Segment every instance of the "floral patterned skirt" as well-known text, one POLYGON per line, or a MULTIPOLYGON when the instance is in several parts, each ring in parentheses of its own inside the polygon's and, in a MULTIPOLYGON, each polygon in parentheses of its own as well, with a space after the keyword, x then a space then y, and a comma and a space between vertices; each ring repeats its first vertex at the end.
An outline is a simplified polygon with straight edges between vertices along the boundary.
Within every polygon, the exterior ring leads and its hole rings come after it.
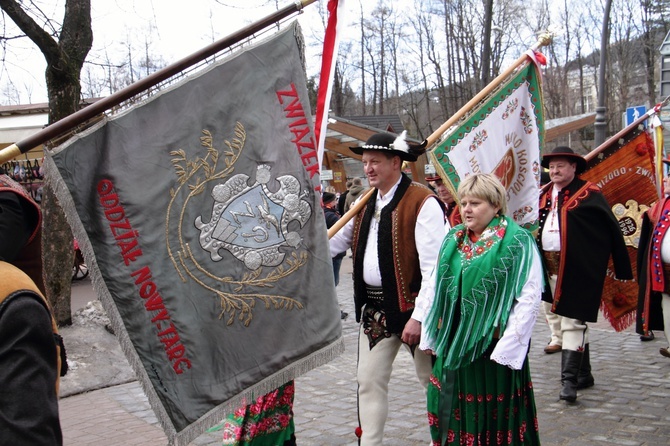
POLYGON ((527 358, 521 370, 514 370, 491 361, 487 353, 468 365, 454 371, 449 371, 443 368, 443 357, 437 358, 431 375, 427 398, 429 425, 434 446, 459 445, 540 445, 537 416, 529 367, 527 358))
POLYGON ((254 403, 239 408, 220 425, 209 431, 223 430, 223 445, 248 446, 292 446, 296 445, 293 414, 294 382, 291 381, 260 397, 254 403))

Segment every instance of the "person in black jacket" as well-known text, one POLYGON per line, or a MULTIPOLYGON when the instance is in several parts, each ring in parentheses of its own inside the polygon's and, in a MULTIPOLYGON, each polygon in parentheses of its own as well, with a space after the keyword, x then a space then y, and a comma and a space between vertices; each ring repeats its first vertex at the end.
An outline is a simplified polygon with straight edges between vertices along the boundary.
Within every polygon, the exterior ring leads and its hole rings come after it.
POLYGON ((610 256, 613 260, 615 277, 620 280, 632 280, 633 276, 629 257, 619 224, 604 196, 597 186, 578 177, 586 168, 587 161, 568 147, 562 146, 543 156, 542 166, 549 169, 551 182, 544 186, 540 195, 538 242, 542 256, 548 285, 542 296, 546 317, 553 336, 544 352, 551 353, 560 350, 562 354, 561 375, 562 389, 558 398, 573 403, 577 397, 577 390, 595 385, 590 363, 588 322, 596 322, 601 301, 602 292, 610 256))
MULTIPOLYGON (((323 207, 327 228, 329 229, 340 219, 341 215, 337 212, 336 208, 338 204, 337 198, 335 194, 325 191, 322 197, 323 207)), ((339 275, 342 259, 346 253, 342 253, 332 258, 334 275, 335 285, 336 287, 339 283, 339 275)))
POLYGON ((337 211, 340 216, 344 215, 345 211, 345 206, 346 198, 350 189, 352 185, 352 180, 347 180, 346 185, 346 190, 342 193, 340 195, 337 200, 338 200, 337 207, 337 211))
MULTIPOLYGON (((54 337, 51 315, 46 303, 40 295, 39 286, 19 266, 19 260, 25 260, 28 247, 40 247, 39 232, 41 224, 41 215, 37 206, 18 184, 5 175, 0 175, 0 254, 0 335, 0 437, 0 445, 62 445, 62 434, 59 418, 57 388, 59 373, 59 353, 54 337)), ((30 251, 36 256, 38 249, 30 251)))
MULTIPOLYGON (((336 210, 336 208, 339 204, 336 195, 329 192, 325 192, 322 197, 323 207, 327 228, 329 229, 340 219, 341 215, 336 210)), ((332 258, 334 276, 335 286, 339 285, 339 273, 342 261, 346 253, 345 251, 332 258)), ((348 313, 341 310, 341 319, 346 319, 348 313)))

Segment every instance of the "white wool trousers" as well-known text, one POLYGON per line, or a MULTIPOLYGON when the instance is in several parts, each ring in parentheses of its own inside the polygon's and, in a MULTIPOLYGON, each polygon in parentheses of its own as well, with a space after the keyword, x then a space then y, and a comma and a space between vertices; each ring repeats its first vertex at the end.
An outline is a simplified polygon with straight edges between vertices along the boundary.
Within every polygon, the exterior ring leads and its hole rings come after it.
MULTIPOLYGON (((588 334, 589 334, 588 325, 582 321, 561 316, 551 312, 552 304, 543 301, 542 304, 551 333, 551 339, 550 344, 555 345, 562 345, 563 349, 577 351, 582 349, 585 345, 589 343, 588 334)), ((557 278, 556 274, 549 277, 549 284, 553 296, 555 293, 557 278)))
POLYGON ((666 293, 662 293, 662 301, 661 301, 663 317, 664 327, 664 334, 670 347, 670 295, 666 293))
MULTIPOLYGON (((411 355, 409 347, 401 341, 399 337, 394 335, 383 339, 370 350, 368 337, 364 332, 363 324, 361 323, 359 333, 359 342, 357 376, 358 384, 358 416, 362 432, 359 445, 364 446, 382 446, 383 440, 384 428, 388 413, 388 387, 391 376, 394 361, 402 344, 411 355)), ((415 370, 420 383, 424 388, 424 396, 432 370, 432 357, 417 348, 415 349, 414 360, 415 370)), ((429 434, 428 425, 426 421, 426 434, 429 434)))

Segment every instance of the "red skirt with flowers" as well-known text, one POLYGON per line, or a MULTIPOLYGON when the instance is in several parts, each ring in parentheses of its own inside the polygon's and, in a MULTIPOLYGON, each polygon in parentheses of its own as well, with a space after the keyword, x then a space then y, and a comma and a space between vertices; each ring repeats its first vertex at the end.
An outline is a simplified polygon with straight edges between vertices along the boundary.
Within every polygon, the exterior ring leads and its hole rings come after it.
POLYGON ((296 444, 294 435, 295 429, 293 415, 294 382, 290 381, 277 389, 260 397, 252 404, 241 407, 225 420, 223 424, 210 430, 223 430, 223 445, 248 446, 292 446, 296 444))
POLYGON ((443 358, 437 358, 431 375, 427 398, 429 425, 434 446, 457 445, 540 445, 537 417, 532 384, 527 358, 521 370, 514 370, 491 361, 487 353, 470 364, 455 371, 448 371, 443 368, 443 358))

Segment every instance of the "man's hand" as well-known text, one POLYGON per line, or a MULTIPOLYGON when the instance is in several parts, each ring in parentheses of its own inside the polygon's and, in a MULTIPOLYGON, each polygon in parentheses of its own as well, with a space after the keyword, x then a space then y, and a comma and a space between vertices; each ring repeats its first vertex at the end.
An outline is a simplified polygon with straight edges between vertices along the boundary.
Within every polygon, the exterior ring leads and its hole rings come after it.
POLYGON ((421 332, 421 323, 414 319, 410 318, 406 324, 402 333, 401 338, 402 341, 410 346, 414 346, 419 344, 420 340, 421 332))

